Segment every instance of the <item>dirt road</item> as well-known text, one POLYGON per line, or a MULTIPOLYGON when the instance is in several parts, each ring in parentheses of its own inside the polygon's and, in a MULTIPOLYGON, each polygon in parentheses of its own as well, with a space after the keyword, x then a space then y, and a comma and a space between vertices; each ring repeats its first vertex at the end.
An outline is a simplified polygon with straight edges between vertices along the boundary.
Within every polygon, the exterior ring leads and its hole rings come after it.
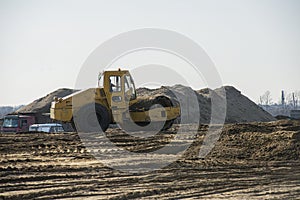
MULTIPOLYGON (((135 199, 217 199, 296 199, 300 197, 300 131, 298 122, 283 121, 281 122, 226 125, 217 144, 211 153, 204 159, 200 159, 195 156, 205 133, 205 125, 200 129, 196 138, 190 148, 179 160, 161 169, 144 173, 129 173, 121 172, 106 166, 92 156, 88 149, 84 147, 76 133, 48 134, 37 133, 33 134, 1 134, 0 139, 0 199, 62 199, 135 199)), ((152 143, 128 139, 124 141, 124 135, 120 129, 109 129, 108 134, 117 146, 130 149, 138 153, 152 150, 168 143, 169 139, 173 137, 176 127, 172 131, 151 139, 152 143)), ((120 166, 128 164, 128 160, 121 157, 116 161, 120 166)), ((137 156, 135 162, 129 164, 136 165, 142 163, 147 159, 137 156)))

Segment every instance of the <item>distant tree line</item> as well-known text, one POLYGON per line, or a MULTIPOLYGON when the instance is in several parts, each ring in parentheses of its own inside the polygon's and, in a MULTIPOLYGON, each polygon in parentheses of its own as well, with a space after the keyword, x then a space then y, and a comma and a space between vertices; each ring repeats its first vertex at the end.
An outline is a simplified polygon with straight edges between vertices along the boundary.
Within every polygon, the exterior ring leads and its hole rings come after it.
POLYGON ((281 97, 279 101, 278 102, 274 102, 270 91, 267 91, 259 97, 259 100, 258 105, 260 106, 274 116, 280 115, 284 115, 289 116, 290 114, 290 110, 299 109, 300 109, 300 91, 296 91, 288 93, 284 91, 282 91, 281 97))

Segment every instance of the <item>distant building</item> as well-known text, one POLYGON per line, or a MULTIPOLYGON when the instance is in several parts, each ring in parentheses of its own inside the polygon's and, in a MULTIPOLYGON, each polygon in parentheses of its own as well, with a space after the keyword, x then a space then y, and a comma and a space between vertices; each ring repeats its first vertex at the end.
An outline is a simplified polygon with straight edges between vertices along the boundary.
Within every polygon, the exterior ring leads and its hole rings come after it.
POLYGON ((290 117, 296 119, 300 119, 300 110, 291 110, 290 113, 290 117))

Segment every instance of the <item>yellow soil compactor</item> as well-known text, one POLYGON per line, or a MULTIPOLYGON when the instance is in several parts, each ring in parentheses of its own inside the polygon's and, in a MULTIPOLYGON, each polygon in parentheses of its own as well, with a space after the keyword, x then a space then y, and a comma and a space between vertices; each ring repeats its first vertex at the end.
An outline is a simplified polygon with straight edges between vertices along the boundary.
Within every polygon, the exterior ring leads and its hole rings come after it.
POLYGON ((103 72, 100 76, 99 83, 99 87, 80 91, 63 98, 55 98, 51 106, 50 113, 50 117, 55 120, 65 122, 71 122, 78 131, 96 131, 98 126, 105 132, 110 124, 117 123, 122 128, 126 130, 130 130, 138 127, 154 129, 158 127, 161 130, 165 130, 170 128, 175 120, 180 114, 180 107, 178 103, 166 96, 159 95, 148 97, 137 97, 134 82, 128 70, 121 70, 107 71, 103 72))

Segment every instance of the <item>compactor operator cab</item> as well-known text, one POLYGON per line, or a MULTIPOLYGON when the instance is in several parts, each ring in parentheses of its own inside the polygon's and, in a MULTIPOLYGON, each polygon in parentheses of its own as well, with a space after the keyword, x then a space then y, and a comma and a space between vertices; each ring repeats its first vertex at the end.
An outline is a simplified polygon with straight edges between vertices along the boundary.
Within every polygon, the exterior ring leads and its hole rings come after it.
POLYGON ((100 74, 99 79, 99 87, 103 87, 110 106, 116 106, 119 108, 124 107, 122 108, 126 107, 126 104, 131 101, 136 99, 136 95, 135 86, 132 78, 129 72, 130 71, 125 70, 123 71, 120 70, 116 71, 106 71, 100 74))

